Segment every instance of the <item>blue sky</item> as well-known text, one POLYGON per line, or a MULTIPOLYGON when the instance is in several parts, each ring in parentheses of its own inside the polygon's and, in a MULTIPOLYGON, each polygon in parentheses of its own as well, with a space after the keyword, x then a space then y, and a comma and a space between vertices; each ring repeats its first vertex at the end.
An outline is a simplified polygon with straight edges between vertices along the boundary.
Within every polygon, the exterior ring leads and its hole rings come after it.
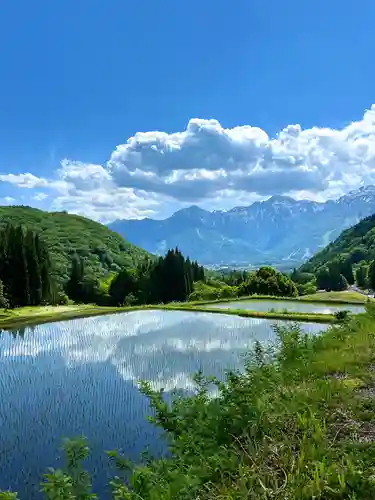
POLYGON ((195 203, 206 208, 225 209, 280 193, 315 199, 338 196, 362 184, 375 182, 375 111, 371 111, 374 97, 375 67, 373 63, 375 3, 369 0, 358 2, 344 0, 286 1, 212 0, 130 2, 126 0, 3 0, 0 12, 0 41, 2 49, 0 88, 1 95, 0 120, 0 196, 2 203, 22 203, 48 209, 65 209, 105 221, 120 217, 166 216, 180 207, 195 203))

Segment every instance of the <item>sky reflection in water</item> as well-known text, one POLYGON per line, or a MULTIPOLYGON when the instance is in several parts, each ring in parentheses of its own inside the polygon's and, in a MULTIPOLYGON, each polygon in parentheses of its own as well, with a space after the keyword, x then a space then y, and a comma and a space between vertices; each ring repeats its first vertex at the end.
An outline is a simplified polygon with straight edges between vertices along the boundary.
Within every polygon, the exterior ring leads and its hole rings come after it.
MULTIPOLYGON (((63 436, 87 435, 92 451, 88 466, 93 474, 95 490, 106 499, 105 486, 111 473, 104 450, 119 448, 134 460, 148 446, 156 455, 165 449, 158 430, 149 425, 145 418, 149 414, 148 401, 138 392, 137 381, 141 379, 151 380, 155 388, 178 389, 192 389, 191 375, 201 368, 205 374, 223 377, 226 369, 242 367, 243 355, 256 339, 268 343, 276 338, 272 325, 278 322, 263 319, 178 311, 140 311, 109 316, 93 317, 43 325, 25 329, 23 337, 4 332, 0 336, 0 367, 2 375, 0 379, 0 489, 11 488, 19 492, 21 500, 40 498, 39 485, 41 475, 47 467, 60 465, 59 448, 63 436)), ((309 332, 316 333, 324 329, 323 325, 309 323, 302 326, 309 332)))

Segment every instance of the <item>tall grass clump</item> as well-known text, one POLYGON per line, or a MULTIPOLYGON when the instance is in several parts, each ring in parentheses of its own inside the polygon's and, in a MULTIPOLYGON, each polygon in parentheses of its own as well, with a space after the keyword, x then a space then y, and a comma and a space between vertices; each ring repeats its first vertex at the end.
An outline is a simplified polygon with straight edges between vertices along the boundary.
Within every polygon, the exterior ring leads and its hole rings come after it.
MULTIPOLYGON (((375 421, 374 416, 375 402, 369 390, 375 385, 372 368, 375 358, 375 306, 370 304, 364 314, 332 327, 322 336, 305 336, 297 325, 277 328, 278 344, 274 352, 265 351, 260 343, 256 343, 252 353, 247 356, 244 372, 229 371, 224 382, 198 373, 195 377, 196 388, 193 397, 176 396, 171 405, 165 400, 163 391, 153 391, 149 383, 141 382, 141 390, 149 399, 154 415, 151 420, 165 431, 171 455, 159 460, 149 459, 141 465, 131 466, 115 452, 109 453, 119 470, 119 475, 110 483, 114 500, 206 500, 221 499, 234 500, 257 499, 333 499, 368 500, 375 497, 375 421), (211 384, 217 387, 217 398, 212 397, 211 384)), ((86 441, 79 440, 68 443, 68 465, 66 469, 48 472, 42 487, 47 499, 87 499, 96 498, 91 491, 90 481, 81 464, 88 453, 86 441)), ((10 500, 18 497, 4 492, 0 498, 10 500)))

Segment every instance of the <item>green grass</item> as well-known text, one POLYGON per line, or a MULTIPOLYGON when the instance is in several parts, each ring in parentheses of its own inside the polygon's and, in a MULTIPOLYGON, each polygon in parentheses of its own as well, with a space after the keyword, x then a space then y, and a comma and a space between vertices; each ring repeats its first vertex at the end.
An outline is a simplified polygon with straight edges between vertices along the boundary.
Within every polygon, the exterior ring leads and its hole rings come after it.
POLYGON ((335 321, 334 315, 326 314, 280 311, 256 311, 236 309, 224 309, 200 307, 187 304, 174 303, 163 305, 150 305, 115 307, 104 307, 92 305, 50 306, 43 306, 27 307, 10 310, 0 312, 0 329, 8 329, 17 328, 72 319, 109 314, 120 313, 142 310, 154 310, 158 309, 167 310, 178 310, 194 312, 201 312, 217 314, 226 314, 235 315, 243 317, 250 317, 272 319, 279 319, 308 322, 329 323, 335 321))
POLYGON ((367 302, 367 297, 355 291, 344 291, 342 292, 321 292, 310 295, 295 297, 284 297, 261 295, 256 295, 237 297, 224 298, 204 301, 192 301, 188 303, 191 305, 201 305, 213 303, 219 303, 243 301, 256 300, 288 301, 296 301, 298 302, 303 301, 316 303, 333 304, 350 304, 355 305, 367 302))
POLYGON ((356 292, 323 292, 314 295, 295 298, 291 297, 255 296, 206 301, 201 301, 182 303, 174 303, 163 305, 150 305, 119 307, 105 307, 94 305, 46 306, 27 307, 4 311, 0 312, 0 328, 7 329, 84 317, 141 310, 157 309, 172 310, 188 310, 194 312, 207 312, 215 314, 230 314, 245 317, 249 317, 325 323, 335 322, 335 315, 286 311, 255 311, 238 308, 233 309, 219 309, 206 307, 206 305, 219 303, 255 300, 276 300, 301 301, 332 304, 355 304, 364 303, 367 298, 356 292))
MULTIPOLYGON (((329 302, 342 303, 352 303, 350 304, 364 303, 368 301, 368 297, 358 292, 351 290, 346 291, 340 291, 322 292, 318 292, 314 294, 299 297, 300 300, 309 301, 325 301, 329 302)), ((369 299, 372 301, 375 299, 369 299)))
MULTIPOLYGON (((133 468, 129 490, 120 478, 112 481, 113 499, 120 500, 312 500, 371 500, 375 497, 375 306, 370 304, 367 313, 356 316, 347 323, 333 326, 320 336, 304 336, 297 326, 278 329, 278 350, 268 351, 258 343, 247 358, 245 371, 228 373, 225 382, 213 381, 219 390, 216 398, 209 397, 209 381, 199 373, 196 377, 196 393, 189 397, 176 397, 172 407, 165 403, 162 392, 154 392, 146 382, 141 385, 142 392, 148 396, 155 413, 155 423, 165 430, 170 449, 168 458, 148 461, 133 468)), ((79 490, 83 498, 90 498, 90 481, 82 472, 82 461, 89 453, 84 440, 68 443, 69 467, 62 471, 52 471, 43 486, 47 499, 60 498, 74 500, 79 490), (65 496, 53 496, 57 491, 65 491, 65 496)), ((128 466, 112 452, 115 461, 123 471, 128 466)))
POLYGON ((187 310, 193 312, 201 312, 217 314, 224 314, 235 315, 243 317, 249 317, 271 319, 279 319, 295 321, 325 323, 330 323, 335 321, 335 316, 330 314, 310 313, 287 311, 255 311, 243 309, 227 309, 192 306, 188 306, 167 305, 165 306, 158 306, 159 308, 173 310, 187 310))
POLYGON ((110 307, 103 307, 91 305, 73 305, 71 306, 40 306, 19 308, 12 310, 0 311, 0 329, 7 329, 23 327, 71 319, 121 312, 125 312, 126 308, 110 307))
POLYGON ((256 296, 222 299, 218 300, 181 303, 174 303, 163 305, 151 305, 120 307, 104 307, 93 305, 27 307, 4 311, 0 312, 0 328, 8 329, 77 318, 139 310, 159 309, 170 310, 188 310, 194 312, 209 312, 215 314, 230 314, 245 317, 249 317, 325 323, 336 321, 334 315, 326 314, 283 311, 255 311, 238 308, 233 309, 221 309, 202 307, 211 304, 239 301, 259 300, 286 301, 301 301, 332 304, 357 304, 366 302, 366 297, 356 292, 347 292, 324 292, 297 298, 290 297, 256 296))

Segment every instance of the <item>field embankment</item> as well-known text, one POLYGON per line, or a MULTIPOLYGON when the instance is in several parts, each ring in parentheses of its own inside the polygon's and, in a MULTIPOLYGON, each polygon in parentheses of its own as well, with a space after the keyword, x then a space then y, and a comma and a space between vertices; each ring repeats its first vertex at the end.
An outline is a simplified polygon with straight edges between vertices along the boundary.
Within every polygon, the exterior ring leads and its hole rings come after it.
POLYGON ((344 291, 318 292, 314 294, 299 297, 298 300, 305 301, 317 302, 338 303, 343 303, 352 304, 365 303, 369 301, 374 301, 374 299, 370 298, 366 295, 361 293, 354 290, 346 290, 344 291))
POLYGON ((188 305, 197 306, 208 304, 231 302, 258 300, 278 301, 307 302, 329 304, 350 304, 354 305, 363 304, 369 301, 373 301, 375 299, 369 299, 364 295, 355 291, 347 290, 349 291, 334 292, 336 291, 328 292, 318 292, 314 294, 296 297, 284 297, 264 295, 255 295, 236 297, 222 298, 213 300, 201 301, 192 301, 186 304, 188 305))
POLYGON ((189 303, 172 303, 164 305, 149 305, 117 307, 103 307, 92 305, 40 306, 19 308, 0 312, 0 329, 9 329, 22 328, 39 324, 54 322, 100 315, 120 313, 142 310, 162 309, 165 310, 181 310, 185 311, 235 315, 243 317, 249 317, 271 319, 281 319, 285 320, 309 322, 328 323, 335 321, 335 317, 329 314, 307 313, 301 312, 279 311, 258 311, 235 309, 220 309, 194 306, 189 303))
POLYGON ((200 312, 217 314, 226 314, 235 315, 243 317, 247 317, 271 319, 276 319, 307 322, 330 323, 335 321, 335 316, 331 314, 310 313, 287 311, 259 311, 243 309, 224 309, 204 307, 184 305, 180 306, 174 305, 168 305, 161 308, 172 310, 181 310, 195 312, 200 312))

